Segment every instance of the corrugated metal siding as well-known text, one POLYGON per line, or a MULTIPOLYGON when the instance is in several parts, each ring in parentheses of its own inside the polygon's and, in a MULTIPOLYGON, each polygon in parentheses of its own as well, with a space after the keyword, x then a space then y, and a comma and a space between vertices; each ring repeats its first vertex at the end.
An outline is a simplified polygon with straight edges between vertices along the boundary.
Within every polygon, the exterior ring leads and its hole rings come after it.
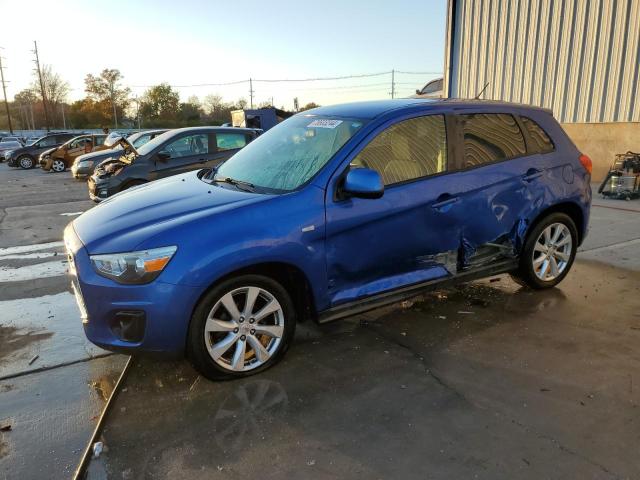
POLYGON ((550 108, 561 122, 640 122, 640 0, 450 0, 455 9, 454 30, 448 38, 453 39, 445 70, 450 97, 473 98, 488 84, 482 98, 538 105, 550 108))

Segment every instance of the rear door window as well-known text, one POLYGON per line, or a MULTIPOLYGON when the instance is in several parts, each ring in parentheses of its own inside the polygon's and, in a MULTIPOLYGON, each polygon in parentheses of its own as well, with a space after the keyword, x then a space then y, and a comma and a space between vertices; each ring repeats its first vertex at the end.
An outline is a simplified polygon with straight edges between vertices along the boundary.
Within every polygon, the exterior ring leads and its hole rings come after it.
POLYGON ((520 156, 526 155, 525 139, 514 117, 509 114, 496 114, 479 113, 475 114, 459 115, 464 139, 464 149, 463 168, 471 168, 520 156))
POLYGON ((386 186, 421 178, 444 172, 447 168, 447 141, 444 115, 430 115, 402 121, 391 126, 376 136, 351 162, 353 168, 363 167, 373 169, 379 172, 386 186))
POLYGON ((247 139, 245 134, 235 133, 217 133, 216 136, 217 149, 220 151, 243 148, 247 143, 247 139))
POLYGON ((527 131, 529 136, 531 153, 548 153, 554 151, 554 144, 542 127, 535 121, 527 117, 521 117, 522 122, 527 131))

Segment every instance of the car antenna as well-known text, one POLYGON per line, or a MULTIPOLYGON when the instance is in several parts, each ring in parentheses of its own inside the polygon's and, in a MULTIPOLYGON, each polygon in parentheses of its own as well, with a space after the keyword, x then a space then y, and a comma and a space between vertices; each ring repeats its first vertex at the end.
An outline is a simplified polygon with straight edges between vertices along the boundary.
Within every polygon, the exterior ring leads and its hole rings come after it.
POLYGON ((489 85, 490 82, 487 82, 482 89, 474 98, 476 100, 478 100, 483 93, 484 93, 486 89, 489 85))

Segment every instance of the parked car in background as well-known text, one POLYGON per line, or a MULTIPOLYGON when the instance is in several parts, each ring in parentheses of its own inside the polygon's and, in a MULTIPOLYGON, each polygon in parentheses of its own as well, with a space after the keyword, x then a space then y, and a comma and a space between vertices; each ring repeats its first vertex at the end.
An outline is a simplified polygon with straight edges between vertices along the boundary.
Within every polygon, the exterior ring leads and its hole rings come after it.
POLYGON ((0 161, 3 161, 9 157, 13 151, 17 149, 22 148, 23 145, 19 142, 11 140, 2 140, 0 143, 0 161))
POLYGON ((107 136, 106 134, 86 134, 74 138, 66 142, 51 152, 44 152, 40 155, 39 162, 44 171, 62 172, 73 165, 75 158, 83 154, 105 149, 104 143, 107 136))
POLYGON ((192 127, 171 130, 156 137, 138 148, 133 147, 128 140, 123 139, 128 145, 129 153, 118 158, 102 162, 88 180, 89 195, 92 200, 98 202, 126 189, 161 178, 205 167, 214 167, 230 157, 254 139, 260 132, 251 129, 212 127, 192 127))
MULTIPOLYGON (((201 373, 211 379, 242 377, 264 370, 281 359, 293 339, 297 322, 306 319, 326 322, 395 302, 439 286, 507 272, 520 282, 538 290, 555 286, 569 273, 578 247, 587 233, 591 196, 591 160, 579 152, 548 109, 506 103, 466 100, 399 99, 322 107, 298 114, 270 130, 215 169, 185 173, 127 191, 82 214, 64 230, 74 286, 87 338, 104 348, 126 352, 184 353, 201 373)), ((149 143, 151 153, 165 151, 169 133, 149 143)))
POLYGON ((117 135, 115 136, 109 135, 105 141, 104 145, 110 149, 81 155, 76 158, 71 169, 74 178, 88 177, 92 175, 96 166, 108 159, 116 159, 125 154, 131 153, 123 148, 123 143, 126 145, 131 144, 134 148, 138 148, 159 135, 167 131, 166 129, 160 129, 158 130, 151 130, 135 133, 126 138, 127 142, 121 142, 122 136, 117 135))
POLYGON ((51 133, 40 138, 32 144, 13 150, 7 160, 9 166, 14 167, 20 167, 24 169, 29 169, 34 167, 41 153, 46 150, 56 147, 77 136, 77 134, 71 133, 51 133))
POLYGON ((24 137, 12 136, 5 136, 1 138, 0 137, 0 142, 13 141, 17 142, 21 144, 21 146, 24 146, 26 142, 24 137))

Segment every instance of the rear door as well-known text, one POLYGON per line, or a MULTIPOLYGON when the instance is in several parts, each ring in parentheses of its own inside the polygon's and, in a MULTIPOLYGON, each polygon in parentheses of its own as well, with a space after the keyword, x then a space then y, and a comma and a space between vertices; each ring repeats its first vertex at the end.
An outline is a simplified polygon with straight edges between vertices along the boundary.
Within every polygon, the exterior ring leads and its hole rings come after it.
POLYGON ((154 171, 151 172, 151 179, 161 178, 185 172, 190 170, 202 168, 215 157, 216 153, 214 139, 213 135, 206 133, 188 133, 167 142, 159 151, 170 155, 169 160, 164 160, 157 156, 154 158, 155 166, 154 171))
POLYGON ((520 246, 520 235, 526 224, 526 212, 531 206, 529 183, 538 181, 541 174, 528 154, 524 135, 517 117, 509 113, 459 113, 456 121, 458 140, 461 147, 456 166, 457 196, 465 206, 457 220, 461 226, 460 237, 460 269, 489 266, 497 261, 508 259, 520 246))

